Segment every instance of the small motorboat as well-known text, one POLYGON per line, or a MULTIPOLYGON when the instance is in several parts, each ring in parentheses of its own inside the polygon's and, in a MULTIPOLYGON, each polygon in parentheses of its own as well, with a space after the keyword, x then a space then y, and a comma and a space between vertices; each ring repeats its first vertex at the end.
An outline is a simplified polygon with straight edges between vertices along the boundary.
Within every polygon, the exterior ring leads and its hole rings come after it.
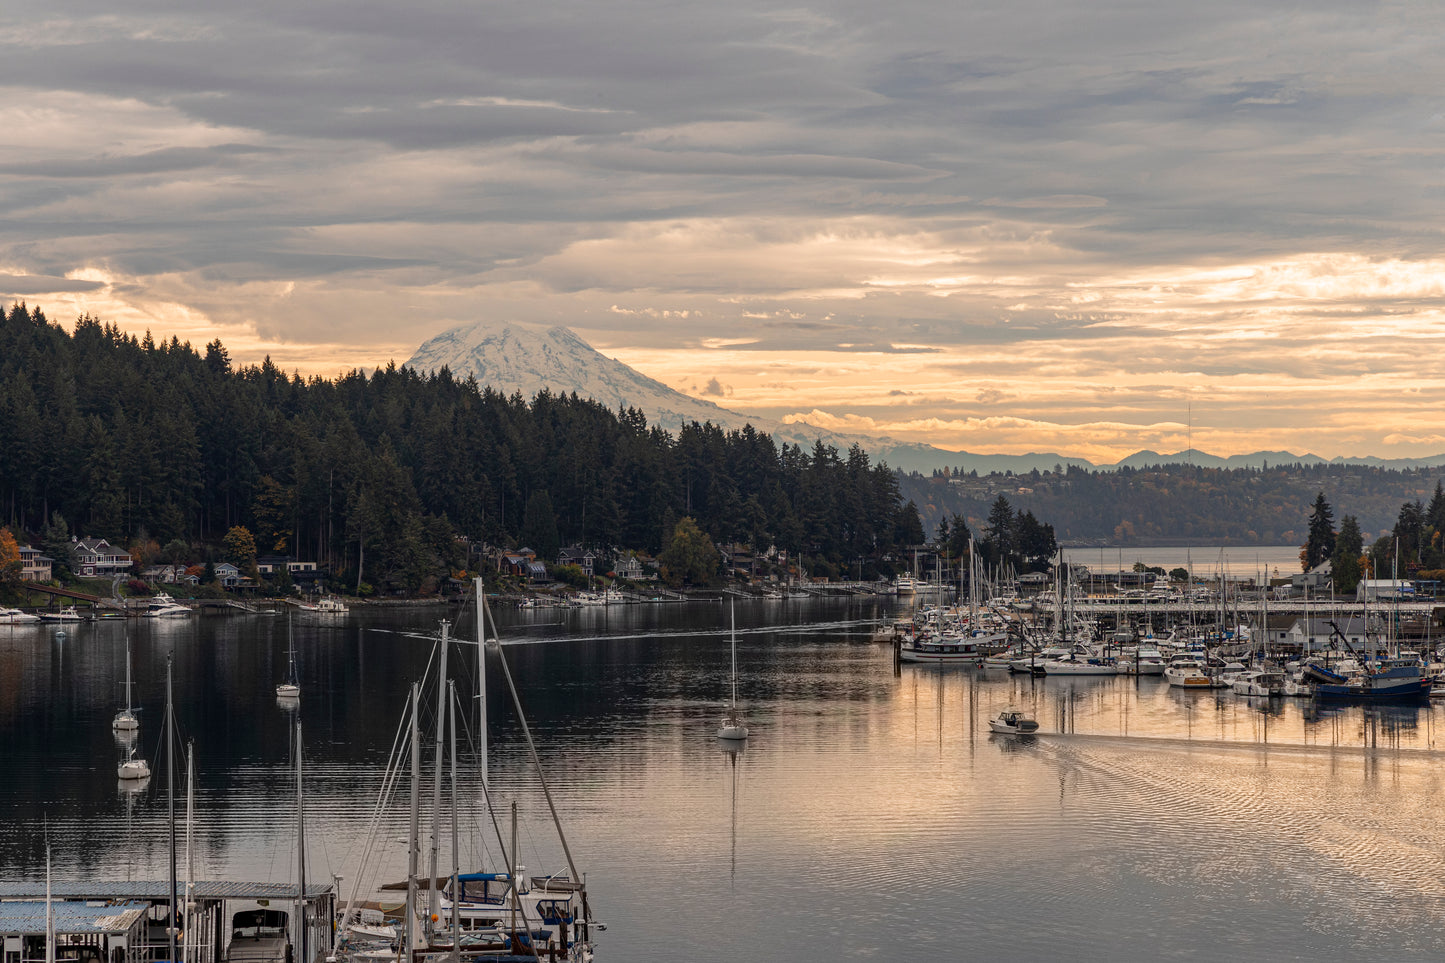
POLYGON ((1023 710, 1008 708, 1000 712, 997 717, 989 721, 990 728, 994 733, 1011 734, 1033 734, 1039 730, 1039 723, 1028 716, 1023 710))

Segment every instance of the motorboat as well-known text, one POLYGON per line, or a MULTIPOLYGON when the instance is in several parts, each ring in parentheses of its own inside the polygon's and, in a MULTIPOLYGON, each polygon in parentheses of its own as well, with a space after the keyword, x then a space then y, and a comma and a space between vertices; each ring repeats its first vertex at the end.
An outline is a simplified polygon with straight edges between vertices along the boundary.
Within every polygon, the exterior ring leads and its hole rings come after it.
POLYGON ((348 610, 346 605, 340 598, 330 595, 321 597, 317 602, 314 611, 323 614, 345 614, 348 610))
POLYGON ((905 641, 899 648, 899 657, 901 661, 919 663, 954 664, 978 667, 989 652, 988 642, 997 641, 993 636, 986 637, 987 642, 981 644, 978 640, 957 636, 941 636, 926 634, 905 641))
POLYGON ((0 625, 34 624, 40 621, 39 616, 24 612, 17 608, 8 608, 0 605, 0 625))
POLYGON ((1165 669, 1163 675, 1171 687, 1190 689, 1206 689, 1220 687, 1213 676, 1207 671, 1203 662, 1190 657, 1175 657, 1165 669))
POLYGON ((1231 680, 1230 687, 1235 693, 1247 696, 1267 697, 1282 696, 1285 692, 1286 677, 1283 671, 1276 669, 1253 669, 1238 675, 1231 680))
POLYGON ((192 609, 176 601, 172 596, 165 592, 159 592, 149 600, 147 610, 142 613, 145 617, 160 618, 187 617, 194 613, 192 609))
POLYGON ((1025 735, 1036 733, 1039 729, 1039 723, 1030 717, 1022 710, 1010 707, 1001 711, 997 717, 989 720, 990 730, 996 733, 1025 735))
POLYGON ((1041 663, 1042 672, 1048 676, 1062 675, 1083 676, 1103 676, 1119 674, 1119 667, 1115 659, 1096 656, 1081 656, 1072 652, 1069 656, 1041 663))
POLYGON ((53 612, 47 611, 40 614, 39 618, 41 622, 56 623, 65 623, 80 622, 84 620, 74 605, 60 608, 53 612))

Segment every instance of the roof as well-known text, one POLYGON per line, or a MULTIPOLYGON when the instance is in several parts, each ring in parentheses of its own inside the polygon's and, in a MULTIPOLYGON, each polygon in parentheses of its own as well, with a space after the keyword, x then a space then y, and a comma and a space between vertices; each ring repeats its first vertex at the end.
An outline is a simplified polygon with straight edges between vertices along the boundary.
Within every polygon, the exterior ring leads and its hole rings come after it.
MULTIPOLYGON (((56 882, 50 887, 56 899, 117 899, 169 900, 171 884, 167 880, 143 881, 112 881, 56 882)), ((224 880, 199 880, 191 885, 196 899, 295 899, 296 883, 255 882, 224 880)), ((44 882, 18 882, 0 880, 0 900, 21 899, 43 899, 45 891, 44 882)), ((309 880, 305 895, 310 898, 330 892, 333 884, 309 880)))
MULTIPOLYGON (((53 901, 50 905, 55 921, 55 932, 62 934, 109 932, 126 932, 144 918, 151 905, 146 902, 125 902, 117 904, 91 903, 80 901, 53 901)), ((8 935, 44 935, 47 931, 47 905, 44 900, 29 900, 18 902, 0 902, 0 933, 8 935)))

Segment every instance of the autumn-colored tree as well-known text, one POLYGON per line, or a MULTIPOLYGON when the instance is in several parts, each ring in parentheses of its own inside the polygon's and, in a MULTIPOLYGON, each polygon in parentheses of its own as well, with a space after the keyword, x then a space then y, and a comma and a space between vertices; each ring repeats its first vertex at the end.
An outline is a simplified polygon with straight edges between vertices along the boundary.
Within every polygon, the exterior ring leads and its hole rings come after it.
POLYGON ((245 526, 235 526, 228 531, 223 540, 224 558, 246 574, 255 574, 257 552, 253 536, 245 526))
POLYGON ((0 584, 17 584, 21 579, 23 568, 18 543, 8 528, 0 528, 0 584))

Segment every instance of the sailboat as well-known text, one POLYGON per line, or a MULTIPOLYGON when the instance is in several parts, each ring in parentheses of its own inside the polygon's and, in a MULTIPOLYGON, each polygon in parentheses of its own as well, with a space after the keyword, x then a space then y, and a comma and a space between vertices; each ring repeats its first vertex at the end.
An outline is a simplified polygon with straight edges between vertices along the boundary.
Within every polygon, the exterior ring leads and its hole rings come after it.
POLYGON ((282 700, 299 699, 300 689, 296 669, 294 645, 294 628, 288 614, 288 672, 286 681, 276 686, 276 696, 282 700))
MULTIPOLYGON (((458 953, 469 959, 541 959, 583 963, 593 960, 592 928, 606 929, 592 918, 585 880, 576 870, 506 659, 499 647, 495 652, 567 862, 568 873, 529 877, 519 863, 515 804, 511 806, 512 830, 509 844, 501 831, 499 807, 488 777, 485 691, 488 612, 481 580, 477 578, 480 784, 501 858, 501 865, 491 872, 461 873, 457 830, 458 780, 456 757, 455 689, 447 675, 447 651, 455 643, 472 644, 448 635, 449 623, 442 621, 439 647, 430 859, 424 877, 421 865, 421 773, 420 683, 413 683, 407 712, 410 750, 411 822, 406 882, 381 885, 382 890, 407 890, 399 928, 360 922, 361 906, 351 899, 338 927, 337 963, 373 963, 458 953), (449 716, 453 868, 449 877, 439 873, 445 737, 449 716)), ((388 770, 387 785, 396 786, 402 770, 399 751, 388 770)), ((381 825, 374 816, 373 833, 381 825)))
POLYGON ((730 604, 731 638, 731 700, 728 712, 724 717, 717 733, 719 739, 731 741, 739 741, 748 739, 749 731, 739 716, 737 708, 737 667, 735 613, 730 604))
POLYGON ((132 661, 131 650, 128 633, 125 637, 126 649, 125 706, 115 716, 113 720, 113 730, 117 732, 133 732, 139 729, 139 721, 135 714, 132 699, 132 661))

